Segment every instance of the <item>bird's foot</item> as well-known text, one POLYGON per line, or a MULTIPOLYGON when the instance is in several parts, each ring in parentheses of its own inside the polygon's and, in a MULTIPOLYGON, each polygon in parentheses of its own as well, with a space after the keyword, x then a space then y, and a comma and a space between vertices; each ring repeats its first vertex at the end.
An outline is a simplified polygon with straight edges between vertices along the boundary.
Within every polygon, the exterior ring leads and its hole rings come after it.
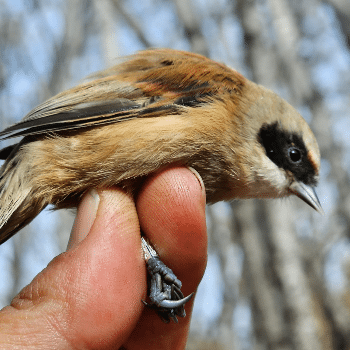
POLYGON ((150 278, 149 288, 150 290, 149 295, 150 303, 143 301, 145 305, 155 310, 161 319, 167 324, 171 319, 177 323, 177 316, 181 317, 185 317, 186 315, 184 308, 184 304, 188 302, 193 295, 193 293, 186 297, 185 298, 181 290, 182 284, 170 268, 165 265, 159 258, 156 252, 143 236, 142 239, 142 246, 145 256, 146 263, 150 278))

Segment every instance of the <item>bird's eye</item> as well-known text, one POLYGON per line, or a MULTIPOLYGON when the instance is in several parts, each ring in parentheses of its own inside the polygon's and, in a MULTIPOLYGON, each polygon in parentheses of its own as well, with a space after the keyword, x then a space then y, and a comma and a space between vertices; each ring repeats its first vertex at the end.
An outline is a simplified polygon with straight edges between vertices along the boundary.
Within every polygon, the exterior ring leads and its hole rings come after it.
POLYGON ((266 151, 268 154, 273 155, 274 153, 274 152, 273 148, 267 148, 266 151))
POLYGON ((294 163, 299 163, 301 160, 302 156, 300 150, 294 147, 290 147, 288 150, 288 155, 290 160, 294 163))

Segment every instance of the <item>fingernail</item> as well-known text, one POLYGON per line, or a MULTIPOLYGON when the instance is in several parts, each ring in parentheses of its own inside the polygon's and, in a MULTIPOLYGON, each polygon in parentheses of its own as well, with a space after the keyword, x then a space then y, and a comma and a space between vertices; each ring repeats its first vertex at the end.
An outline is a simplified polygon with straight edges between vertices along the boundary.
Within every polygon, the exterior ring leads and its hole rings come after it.
POLYGON ((203 195, 205 196, 206 194, 205 190, 205 186, 203 180, 200 175, 194 168, 190 167, 187 168, 194 174, 198 181, 201 187, 203 195))
POLYGON ((70 239, 68 243, 67 249, 69 249, 80 243, 88 234, 95 220, 100 200, 98 192, 94 188, 87 193, 80 205, 79 204, 77 215, 74 222, 71 233, 70 239))

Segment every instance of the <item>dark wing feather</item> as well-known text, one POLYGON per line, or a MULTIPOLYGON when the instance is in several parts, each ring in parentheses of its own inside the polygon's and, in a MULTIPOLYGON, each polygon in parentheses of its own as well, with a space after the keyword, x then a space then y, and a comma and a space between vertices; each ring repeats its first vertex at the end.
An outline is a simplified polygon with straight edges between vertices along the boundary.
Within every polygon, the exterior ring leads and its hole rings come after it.
POLYGON ((3 160, 7 159, 12 152, 18 144, 13 144, 15 145, 11 145, 4 148, 0 150, 0 159, 3 160))
POLYGON ((40 133, 72 129, 86 126, 106 124, 136 117, 135 114, 130 114, 130 110, 137 110, 141 105, 126 99, 121 99, 113 101, 101 101, 86 103, 80 105, 76 105, 73 109, 63 112, 55 113, 53 109, 52 113, 38 118, 25 119, 20 122, 15 124, 0 132, 0 138, 4 139, 14 137, 32 135, 40 133))
POLYGON ((172 114, 181 114, 185 108, 198 107, 219 97, 222 92, 228 92, 238 96, 244 83, 244 78, 236 72, 223 65, 217 63, 199 55, 173 50, 160 50, 144 51, 130 57, 124 62, 111 68, 96 74, 90 81, 56 95, 34 109, 21 121, 0 132, 0 139, 46 133, 114 123, 140 117, 154 117, 172 114))

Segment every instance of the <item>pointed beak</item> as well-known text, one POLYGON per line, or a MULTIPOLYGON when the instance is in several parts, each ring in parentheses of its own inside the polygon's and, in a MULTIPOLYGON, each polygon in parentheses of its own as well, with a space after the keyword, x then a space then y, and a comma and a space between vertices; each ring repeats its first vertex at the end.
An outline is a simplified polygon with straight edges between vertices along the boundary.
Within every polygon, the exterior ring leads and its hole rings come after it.
POLYGON ((291 193, 295 194, 297 196, 305 202, 322 215, 324 215, 324 212, 322 208, 319 200, 315 191, 313 187, 304 184, 296 181, 294 182, 293 182, 289 189, 290 189, 291 193))

